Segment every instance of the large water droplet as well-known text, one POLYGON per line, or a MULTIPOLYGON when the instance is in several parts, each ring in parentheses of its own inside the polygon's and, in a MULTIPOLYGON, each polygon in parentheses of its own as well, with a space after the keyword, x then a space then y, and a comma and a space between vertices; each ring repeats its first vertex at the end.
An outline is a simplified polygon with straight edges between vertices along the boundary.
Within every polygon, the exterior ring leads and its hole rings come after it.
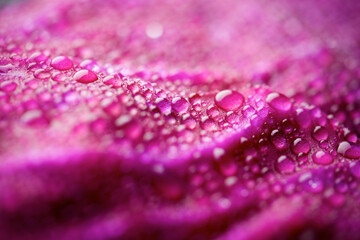
POLYGON ((284 155, 283 155, 279 157, 276 162, 276 168, 280 173, 285 174, 289 174, 295 171, 296 167, 296 166, 295 162, 286 156, 284 155))
POLYGON ((181 114, 182 113, 187 112, 187 111, 189 107, 189 103, 183 98, 177 97, 172 100, 172 106, 174 110, 181 114))
POLYGON ((9 93, 15 91, 18 85, 14 82, 10 81, 4 81, 6 82, 2 82, 0 85, 0 89, 1 91, 9 93))
POLYGON ((51 77, 51 73, 47 70, 43 69, 39 69, 34 72, 34 77, 39 79, 43 80, 47 79, 51 77))
POLYGON ((88 84, 86 83, 91 83, 97 80, 98 78, 96 74, 90 70, 85 70, 85 69, 77 72, 74 76, 74 80, 78 82, 88 84))
POLYGON ((44 54, 40 52, 36 52, 34 53, 30 56, 29 60, 32 62, 40 63, 46 61, 48 58, 49 57, 44 54))
POLYGON ((220 92, 215 96, 215 102, 217 106, 226 111, 232 111, 237 109, 243 104, 244 100, 244 96, 238 92, 236 91, 228 90, 224 90, 220 92))
POLYGON ((289 98, 282 94, 273 92, 275 93, 271 93, 267 96, 266 101, 271 107, 277 110, 282 112, 286 112, 290 110, 292 106, 292 104, 289 98))
POLYGON ((298 139, 295 139, 292 146, 292 150, 295 154, 299 154, 302 153, 306 154, 308 153, 310 149, 310 145, 309 145, 308 141, 304 140, 300 138, 296 138, 298 139))
POLYGON ((62 74, 64 73, 56 72, 58 73, 53 74, 52 79, 57 82, 64 82, 66 79, 66 75, 62 74))
POLYGON ((155 102, 157 107, 160 111, 162 113, 166 115, 170 114, 171 113, 171 109, 172 109, 170 101, 166 100, 168 99, 158 98, 155 102))
POLYGON ((56 57, 52 60, 51 65, 53 68, 58 70, 63 71, 71 69, 73 67, 73 63, 68 57, 64 56, 60 56, 56 57))
POLYGON ((39 110, 32 110, 24 113, 21 118, 22 122, 26 123, 28 125, 36 127, 43 127, 48 125, 49 123, 48 119, 44 116, 43 112, 39 110))
POLYGON ((328 153, 324 151, 320 150, 320 151, 315 152, 312 156, 313 161, 317 164, 322 165, 328 165, 332 163, 333 161, 333 157, 328 153))
POLYGON ((15 68, 14 67, 12 64, 9 64, 5 65, 0 65, 0 73, 6 73, 11 70, 15 68))
POLYGON ((355 159, 360 158, 360 147, 357 145, 349 143, 349 142, 344 141, 340 143, 338 149, 337 148, 338 153, 339 153, 344 156, 351 159, 355 159))
POLYGON ((212 131, 216 129, 216 125, 214 121, 210 118, 206 116, 207 117, 203 117, 201 120, 200 126, 205 130, 212 131))
POLYGON ((316 140, 318 141, 325 140, 328 138, 328 130, 325 128, 321 126, 317 126, 312 133, 312 137, 316 140))
POLYGON ((283 134, 280 133, 279 130, 273 130, 271 133, 270 140, 273 144, 278 150, 282 150, 288 147, 287 141, 283 134))

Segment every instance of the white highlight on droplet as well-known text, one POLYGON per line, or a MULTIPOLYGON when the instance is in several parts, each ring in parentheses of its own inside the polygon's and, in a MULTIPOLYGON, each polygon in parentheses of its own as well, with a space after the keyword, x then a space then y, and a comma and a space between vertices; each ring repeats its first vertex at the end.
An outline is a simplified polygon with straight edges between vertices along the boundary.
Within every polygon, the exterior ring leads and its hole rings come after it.
POLYGON ((146 27, 146 33, 149 38, 156 39, 162 36, 163 32, 163 26, 160 24, 156 22, 151 22, 153 23, 149 23, 146 27))
POLYGON ((213 150, 213 154, 214 158, 218 160, 219 159, 225 154, 225 150, 221 148, 216 148, 213 150))

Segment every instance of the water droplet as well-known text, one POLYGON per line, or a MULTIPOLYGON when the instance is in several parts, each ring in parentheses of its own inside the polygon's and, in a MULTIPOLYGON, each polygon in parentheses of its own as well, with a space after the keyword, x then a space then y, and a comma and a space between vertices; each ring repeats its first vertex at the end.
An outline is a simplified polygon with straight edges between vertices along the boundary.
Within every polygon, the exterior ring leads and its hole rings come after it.
POLYGON ((328 141, 324 140, 321 140, 319 144, 320 147, 324 149, 326 149, 329 145, 328 141))
POLYGON ((187 112, 187 111, 189 107, 189 103, 183 98, 177 97, 172 100, 172 105, 173 109, 179 113, 180 114, 187 112))
POLYGON ((344 141, 340 143, 338 149, 337 148, 338 153, 339 153, 343 156, 351 159, 355 159, 360 158, 360 147, 357 145, 349 143, 349 142, 344 141))
POLYGON ((354 133, 348 132, 350 133, 347 133, 345 137, 346 137, 346 140, 352 143, 356 143, 358 139, 357 135, 354 133))
POLYGON ((44 69, 39 69, 34 72, 34 77, 38 78, 39 79, 43 80, 47 79, 51 77, 51 75, 49 71, 44 69))
POLYGON ((250 120, 251 125, 255 127, 260 127, 262 125, 263 121, 262 117, 261 117, 257 115, 253 115, 250 120))
POLYGON ((215 122, 210 118, 206 116, 201 119, 201 121, 200 126, 205 130, 211 131, 215 130, 216 126, 215 122))
POLYGON ((40 127, 47 126, 49 123, 48 119, 44 116, 43 112, 39 110, 32 110, 24 113, 21 118, 21 121, 27 124, 28 125, 36 127, 40 127))
POLYGON ((52 75, 52 79, 57 82, 64 82, 66 79, 66 75, 62 73, 58 72, 59 73, 56 73, 52 75))
POLYGON ((217 106, 226 111, 232 111, 237 109, 243 104, 244 100, 245 100, 243 95, 236 91, 228 90, 224 90, 220 92, 215 96, 215 102, 217 106))
POLYGON ((0 73, 6 73, 15 68, 14 67, 12 64, 8 64, 6 65, 0 65, 0 73))
POLYGON ((308 141, 304 140, 300 138, 296 138, 298 139, 295 139, 292 146, 292 150, 295 154, 299 154, 302 153, 306 154, 308 153, 310 149, 310 145, 309 145, 308 141))
POLYGON ((316 140, 318 141, 325 140, 328 138, 328 130, 325 128, 321 126, 317 126, 312 133, 312 137, 316 140))
POLYGON ((163 32, 163 26, 161 24, 154 22, 155 23, 151 23, 146 26, 146 34, 149 38, 154 39, 156 39, 162 36, 163 32))
POLYGON ((101 118, 98 118, 96 119, 90 123, 90 127, 92 132, 98 134, 104 134, 104 133, 106 130, 108 126, 108 124, 105 119, 101 118))
POLYGON ((121 105, 119 103, 115 102, 110 99, 106 99, 102 101, 102 105, 104 112, 108 114, 109 116, 116 117, 120 116, 121 112, 121 105))
POLYGON ((267 107, 261 107, 263 108, 259 108, 257 112, 257 113, 260 117, 265 118, 268 116, 269 110, 267 107))
POLYGON ((312 158, 315 163, 321 165, 328 165, 332 163, 333 161, 333 157, 328 153, 324 151, 321 150, 314 153, 313 152, 312 158))
POLYGON ((299 177, 299 182, 303 184, 302 185, 306 191, 312 192, 315 193, 319 193, 323 191, 324 189, 324 183, 320 175, 313 175, 313 174, 309 172, 310 173, 305 173, 299 177))
POLYGON ((162 113, 166 115, 170 114, 172 109, 170 101, 166 100, 168 99, 158 98, 155 102, 157 107, 160 111, 162 113))
POLYGON ((226 118, 227 122, 228 122, 232 124, 239 122, 239 117, 236 113, 230 112, 229 111, 230 115, 229 113, 226 118))
POLYGON ((80 63, 80 67, 82 68, 96 72, 99 72, 100 70, 100 68, 96 62, 96 61, 90 59, 86 59, 88 60, 85 60, 80 63))
POLYGON ((88 84, 86 83, 91 83, 97 80, 98 78, 96 74, 90 70, 84 70, 86 69, 76 72, 76 74, 74 76, 74 80, 78 82, 88 84))
POLYGON ((225 150, 222 148, 214 148, 213 153, 214 158, 217 160, 221 158, 225 153, 225 150))
POLYGON ((343 194, 334 193, 333 190, 329 190, 329 193, 325 192, 325 194, 324 194, 327 198, 328 203, 335 207, 341 207, 344 203, 346 199, 343 194))
POLYGON ((309 111, 301 109, 297 109, 296 112, 296 121, 299 127, 304 128, 308 128, 311 124, 311 117, 309 111))
POLYGON ((278 131, 280 130, 273 130, 271 133, 270 140, 277 149, 282 150, 287 148, 287 141, 285 137, 278 131))
POLYGON ((210 107, 207 111, 208 116, 213 119, 215 120, 219 120, 220 116, 220 113, 217 107, 210 107))
POLYGON ((271 93, 267 96, 266 101, 270 106, 276 110, 283 112, 286 112, 290 110, 292 106, 292 104, 289 98, 282 94, 274 92, 275 93, 271 93))
POLYGON ((73 63, 68 57, 64 56, 60 56, 56 57, 52 60, 51 65, 53 68, 58 70, 63 71, 71 69, 73 67, 73 63))
POLYGON ((111 86, 115 88, 117 88, 121 87, 121 80, 116 76, 108 76, 104 78, 103 81, 105 85, 111 86))
POLYGON ((187 114, 183 116, 183 124, 189 129, 194 129, 196 126, 196 120, 191 116, 189 115, 191 114, 187 114))
POLYGON ((14 82, 10 81, 4 81, 6 82, 2 82, 0 85, 0 89, 1 91, 9 93, 15 91, 18 85, 14 82))
POLYGON ((33 62, 40 63, 46 61, 48 58, 49 57, 44 54, 40 52, 36 52, 30 56, 29 60, 33 62))
POLYGON ((279 157, 276 162, 276 168, 280 173, 285 174, 289 174, 294 172, 296 168, 296 166, 295 162, 286 156, 284 155, 283 155, 279 157))
POLYGON ((351 163, 350 164, 350 172, 351 172, 354 177, 355 175, 355 177, 360 179, 360 162, 353 162, 351 163))
POLYGON ((195 93, 193 93, 192 95, 191 93, 189 100, 192 105, 200 105, 201 103, 201 98, 199 94, 195 93))
POLYGON ((124 136, 128 138, 129 139, 135 140, 139 139, 142 135, 143 131, 143 129, 140 123, 129 116, 127 115, 123 115, 125 116, 121 116, 115 120, 115 125, 124 131, 124 136))
POLYGON ((26 87, 27 85, 28 89, 37 89, 39 86, 39 81, 36 79, 32 79, 26 82, 26 87))
POLYGON ((248 118, 255 114, 255 109, 251 106, 250 105, 246 105, 242 110, 242 112, 244 115, 244 116, 248 118))

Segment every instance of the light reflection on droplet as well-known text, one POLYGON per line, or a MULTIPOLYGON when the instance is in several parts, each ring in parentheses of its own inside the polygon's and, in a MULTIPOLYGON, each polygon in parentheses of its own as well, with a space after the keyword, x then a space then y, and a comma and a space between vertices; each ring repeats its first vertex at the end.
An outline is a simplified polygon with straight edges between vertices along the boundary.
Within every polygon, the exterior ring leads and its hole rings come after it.
POLYGON ((163 32, 163 26, 160 24, 156 22, 155 22, 148 24, 146 27, 146 34, 149 38, 154 39, 156 39, 162 36, 163 32))

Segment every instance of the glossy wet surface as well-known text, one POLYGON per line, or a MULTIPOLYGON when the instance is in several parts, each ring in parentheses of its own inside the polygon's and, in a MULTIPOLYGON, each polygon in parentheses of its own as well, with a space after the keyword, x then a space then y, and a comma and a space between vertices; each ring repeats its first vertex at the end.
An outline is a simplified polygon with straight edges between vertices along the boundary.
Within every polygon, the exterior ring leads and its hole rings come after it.
POLYGON ((0 10, 0 239, 356 239, 360 237, 360 162, 360 114, 359 15, 360 5, 355 2, 306 0, 299 3, 284 1, 182 1, 170 3, 155 1, 56 1, 35 0, 7 6, 0 10))

